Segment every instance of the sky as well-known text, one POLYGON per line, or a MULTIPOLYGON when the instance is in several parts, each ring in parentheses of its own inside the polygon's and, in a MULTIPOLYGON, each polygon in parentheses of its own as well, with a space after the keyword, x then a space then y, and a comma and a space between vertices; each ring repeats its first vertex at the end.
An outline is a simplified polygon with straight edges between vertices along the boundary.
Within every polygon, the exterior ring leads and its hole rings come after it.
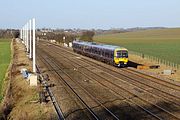
POLYGON ((0 28, 21 28, 29 19, 34 18, 36 19, 36 23, 38 28, 62 28, 67 29, 71 28, 92 29, 92 28, 97 29, 123 28, 142 27, 180 27, 180 0, 0 0, 1 7, 0 8, 0 28))

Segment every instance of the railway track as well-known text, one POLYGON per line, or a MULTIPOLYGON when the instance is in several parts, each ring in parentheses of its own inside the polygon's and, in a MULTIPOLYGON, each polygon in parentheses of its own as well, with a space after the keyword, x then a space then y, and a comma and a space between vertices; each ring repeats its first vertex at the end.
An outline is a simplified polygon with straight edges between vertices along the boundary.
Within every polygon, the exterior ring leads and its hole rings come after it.
MULTIPOLYGON (((89 72, 93 72, 91 70, 89 70, 93 68, 92 66, 97 67, 95 68, 102 69, 103 67, 103 71, 106 71, 106 75, 107 74, 110 76, 109 74, 111 74, 112 78, 114 79, 114 76, 118 76, 113 74, 112 74, 112 72, 108 71, 106 67, 105 69, 105 66, 101 66, 99 64, 95 63, 91 64, 93 63, 88 63, 88 62, 84 60, 86 59, 81 60, 79 58, 76 63, 76 66, 75 65, 73 66, 72 64, 73 67, 78 69, 78 73, 79 72, 81 71, 79 70, 82 69, 81 74, 86 74, 84 73, 82 72, 86 70, 85 69, 89 71, 89 72), (89 67, 89 69, 82 66, 81 67, 80 63, 81 65, 83 60, 83 64, 86 63, 86 66, 91 65, 91 67, 89 67), (102 67, 100 68, 98 67, 102 67), (79 69, 77 68, 81 68, 79 69)), ((146 103, 148 103, 148 104, 153 106, 156 107, 156 112, 157 110, 158 109, 165 112, 166 113, 171 116, 172 119, 179 119, 179 117, 166 110, 168 108, 164 109, 165 108, 158 106, 160 105, 153 104, 152 102, 148 102, 150 101, 143 99, 145 98, 140 98, 139 94, 132 93, 132 91, 129 91, 122 87, 123 86, 118 86, 110 81, 106 80, 108 79, 104 77, 101 76, 103 75, 99 75, 99 76, 100 78, 105 80, 112 84, 115 88, 116 85, 117 88, 121 88, 121 90, 125 91, 133 96, 135 96, 139 98, 146 103)), ((150 111, 146 109, 141 106, 138 106, 142 109, 156 118, 160 119, 164 117, 161 116, 159 118, 159 116, 150 111)), ((127 84, 131 84, 131 86, 139 87, 138 88, 139 91, 145 91, 145 93, 147 93, 151 95, 153 95, 151 91, 151 94, 149 91, 145 90, 143 90, 143 88, 140 89, 139 86, 135 86, 138 84, 132 83, 127 83, 127 81, 123 81, 124 82, 127 84)), ((62 56, 68 60, 71 61, 69 64, 71 63, 75 63, 76 62, 74 62, 66 56, 67 54, 65 56, 63 52, 61 52, 61 56, 62 56)), ((125 97, 123 96, 124 98, 130 102, 137 105, 136 103, 133 103, 135 101, 129 101, 129 97, 125 97)), ((71 52, 69 51, 67 51, 63 48, 58 48, 60 49, 69 53, 71 52)), ((177 107, 179 105, 178 102, 178 101, 173 103, 176 104, 177 107)), ((110 88, 107 86, 103 86, 106 87, 107 87, 112 90, 113 92, 113 88, 114 87, 110 88)), ((76 57, 78 56, 73 53, 71 53, 71 55, 75 55, 76 57)), ((120 94, 116 91, 114 91, 116 94, 120 94)), ((92 74, 96 74, 97 77, 98 75, 99 74, 94 73, 92 74)), ((103 84, 99 82, 101 85, 105 85, 103 84)), ((149 86, 149 88, 152 88, 152 86, 149 86)), ((168 99, 165 99, 170 101, 169 97, 168 99)), ((179 98, 175 98, 178 100, 179 100, 179 98)), ((163 95, 159 96, 159 97, 163 97, 161 96, 163 95)), ((117 72, 118 74, 120 73, 118 72, 117 72)), ((115 78, 118 79, 118 77, 115 78)), ((147 86, 145 83, 144 86, 146 85, 147 86)), ((168 87, 167 84, 166 87, 168 87)), ((171 102, 173 102, 172 99, 171 102)), ((115 71, 113 70, 114 73, 115 71)), ((124 76, 127 77, 129 76, 124 76)), ((172 90, 172 85, 171 88, 172 90)), ((172 98, 174 97, 173 95, 172 98)), ((72 58, 71 56, 70 58, 72 58)), ((113 68, 115 69, 117 68, 113 68)), ((85 73, 87 74, 89 73, 85 73)), ((122 80, 120 81, 122 82, 122 80)), ((176 90, 178 90, 177 88, 176 90)))
POLYGON ((156 77, 152 76, 146 74, 133 69, 131 69, 125 68, 127 69, 123 69, 123 71, 127 71, 129 73, 133 74, 137 76, 142 77, 142 76, 149 80, 153 81, 155 83, 160 84, 166 87, 176 90, 180 91, 180 84, 178 84, 178 85, 165 80, 162 80, 156 77))
MULTIPOLYGON (((166 80, 163 80, 154 76, 149 75, 142 72, 137 71, 137 70, 126 68, 122 70, 121 68, 121 70, 114 67, 113 71, 115 68, 116 70, 125 71, 132 72, 130 73, 138 76, 148 78, 152 78, 150 79, 154 81, 152 82, 155 82, 159 84, 164 85, 166 87, 173 88, 175 90, 179 90, 180 92, 180 83, 177 83, 175 84, 170 81, 166 80), (140 76, 141 75, 143 76, 140 76)), ((55 46, 59 49, 63 50, 71 54, 72 55, 77 56, 77 55, 76 53, 72 53, 72 49, 68 49, 61 47, 58 45, 50 43, 51 44, 55 46)), ((103 63, 98 63, 93 60, 88 59, 83 56, 81 56, 81 57, 84 62, 86 60, 92 62, 97 65, 100 66, 98 65, 102 65, 101 67, 107 68, 110 66, 106 67, 108 66, 103 66, 103 63)))
MULTIPOLYGON (((66 88, 66 83, 63 82, 65 81, 61 81, 61 77, 56 73, 56 69, 55 71, 54 68, 46 62, 44 58, 41 58, 43 57, 39 55, 39 51, 38 53, 38 57, 37 55, 38 63, 38 65, 41 66, 43 65, 44 66, 48 69, 45 70, 50 71, 50 75, 56 76, 55 75, 57 74, 58 77, 56 77, 58 85, 61 85, 60 89, 61 88, 65 88, 65 89, 67 92, 67 94, 71 94, 71 96, 69 97, 72 103, 73 100, 73 103, 77 109, 76 110, 72 110, 69 112, 75 113, 73 112, 81 111, 81 112, 83 116, 82 118, 79 114, 78 118, 82 119, 86 119, 93 118, 93 114, 94 116, 93 112, 91 116, 91 112, 86 112, 88 111, 88 107, 87 109, 86 107, 76 95, 72 90, 71 92, 71 88, 67 87, 66 88)), ((61 99, 59 98, 64 96, 59 95, 61 96, 60 97, 56 95, 57 94, 54 94, 55 97, 57 101, 57 103, 60 107, 60 103, 61 104, 59 99, 61 99)), ((64 113, 64 110, 62 110, 64 118, 67 119, 71 113, 64 113)), ((56 92, 57 91, 52 89, 54 93, 56 93, 56 92)), ((67 98, 66 101, 69 101, 67 98)), ((59 90, 59 87, 58 88, 59 90)), ((95 117, 96 119, 96 116, 95 117)))
MULTIPOLYGON (((172 88, 171 89, 180 91, 180 84, 178 83, 175 84, 170 81, 164 80, 162 80, 159 78, 152 76, 149 75, 138 71, 136 70, 127 68, 123 69, 119 69, 114 67, 113 72, 118 72, 118 73, 122 72, 126 72, 127 75, 129 72, 134 75, 141 77, 146 78, 145 80, 149 82, 150 79, 152 83, 153 80, 153 82, 168 88, 172 88)), ((83 56, 80 57, 82 58, 81 61, 83 61, 87 63, 87 61, 89 61, 88 64, 91 64, 91 61, 94 65, 95 64, 98 66, 105 68, 109 68, 109 66, 103 66, 103 63, 97 63, 96 61, 88 59, 83 56)), ((58 49, 63 50, 74 56, 78 56, 77 55, 76 53, 72 53, 72 50, 70 50, 63 48, 58 45, 55 45, 58 49)), ((52 45, 54 45, 53 43, 52 45)))
MULTIPOLYGON (((63 71, 61 67, 59 67, 57 63, 51 59, 47 55, 43 54, 45 55, 39 57, 42 59, 43 59, 44 63, 51 67, 51 70, 54 70, 65 84, 66 85, 67 85, 72 92, 76 95, 79 100, 86 108, 91 114, 92 115, 94 119, 99 120, 100 118, 92 109, 94 107, 89 106, 78 93, 76 90, 75 91, 73 87, 71 87, 71 86, 67 81, 68 77, 71 81, 74 81, 67 73, 63 71), (67 77, 62 77, 65 75, 67 77), (42 57, 45 56, 47 57, 42 57), (63 73, 64 75, 61 74, 63 73), (58 72, 57 70, 58 68, 58 72)), ((91 98, 88 98, 93 100, 98 104, 95 106, 99 107, 101 106, 111 117, 109 118, 119 120, 119 118, 114 114, 105 106, 98 100, 92 95, 83 87, 79 84, 78 84, 75 82, 74 82, 76 86, 79 86, 83 91, 84 92, 91 98)), ((108 118, 109 116, 105 114, 103 114, 104 117, 108 118)), ((101 116, 102 119, 103 117, 101 116)))
MULTIPOLYGON (((130 99, 129 99, 129 97, 128 98, 127 97, 124 97, 124 99, 127 99, 128 101, 127 102, 128 104, 134 104, 136 105, 145 111, 146 112, 154 117, 161 120, 162 119, 157 116, 141 106, 142 106, 138 105, 130 99), (129 99, 129 100, 128 99, 129 99)), ((51 59, 51 63, 52 61, 55 61, 51 59)), ((108 87, 103 85, 104 87, 108 87)), ((119 94, 116 92, 116 94, 119 94)), ((130 96, 133 97, 133 96, 130 96)), ((54 69, 54 67, 53 68, 54 69)), ((51 57, 52 58, 52 57, 51 57)), ((47 58, 46 59, 47 59, 47 58)), ((105 118, 106 118, 106 117, 105 118)))
MULTIPOLYGON (((179 93, 180 89, 180 85, 179 84, 175 84, 167 81, 158 80, 158 77, 157 79, 154 77, 147 75, 144 74, 134 70, 130 69, 118 69, 114 67, 114 68, 110 70, 113 72, 117 72, 117 73, 122 75, 126 77, 128 77, 130 74, 130 76, 135 75, 136 78, 138 75, 138 79, 140 79, 145 78, 142 81, 142 82, 140 81, 138 81, 142 83, 143 82, 145 82, 143 81, 147 82, 143 84, 147 84, 145 85, 149 84, 153 82, 153 83, 157 83, 156 84, 156 86, 154 86, 155 84, 151 85, 151 87, 160 91, 163 91, 159 89, 159 85, 163 86, 161 87, 165 87, 167 88, 162 90, 166 90, 167 95, 171 89, 171 91, 177 90, 179 93), (147 79, 147 77, 150 78, 154 78, 152 79, 147 79), (131 74, 128 73, 130 72, 131 74), (123 75, 122 73, 123 71, 123 75), (164 84, 161 84, 162 83, 164 84)), ((85 58, 82 56, 80 57, 82 58, 81 61, 87 62, 85 63, 92 64, 90 65, 96 64, 96 68, 97 66, 103 68, 104 68, 109 70, 109 66, 103 66, 103 65, 96 62, 93 61, 95 60, 90 60, 85 58)), ((72 51, 68 51, 62 48, 59 48, 59 46, 57 46, 59 49, 64 50, 74 56, 77 57, 77 54, 72 53, 72 51)), ((175 97, 180 98, 179 96, 180 94, 175 93, 174 96, 177 96, 175 97)), ((136 80, 135 78, 134 80, 136 80)))
POLYGON ((37 75, 38 73, 40 83, 43 84, 50 97, 53 104, 56 112, 59 120, 64 120, 64 115, 63 117, 62 111, 59 106, 52 92, 47 83, 47 82, 41 72, 38 66, 36 64, 37 75))

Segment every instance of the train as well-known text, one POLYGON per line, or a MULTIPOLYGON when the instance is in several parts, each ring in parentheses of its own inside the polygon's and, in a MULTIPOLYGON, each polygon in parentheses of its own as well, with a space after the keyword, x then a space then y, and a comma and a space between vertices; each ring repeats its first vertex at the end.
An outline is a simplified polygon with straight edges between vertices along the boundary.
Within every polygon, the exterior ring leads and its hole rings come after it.
POLYGON ((127 66, 128 62, 128 50, 126 48, 118 46, 112 45, 103 44, 99 43, 91 42, 87 42, 78 40, 74 40, 76 41, 73 41, 72 46, 74 52, 80 54, 96 59, 96 60, 104 62, 118 67, 123 67, 127 66))

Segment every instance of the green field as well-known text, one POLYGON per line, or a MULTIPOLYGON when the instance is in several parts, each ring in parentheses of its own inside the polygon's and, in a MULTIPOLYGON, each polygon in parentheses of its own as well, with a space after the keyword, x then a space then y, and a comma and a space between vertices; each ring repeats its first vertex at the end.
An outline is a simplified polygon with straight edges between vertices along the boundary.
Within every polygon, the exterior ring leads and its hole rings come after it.
POLYGON ((113 44, 125 47, 129 49, 131 51, 139 52, 144 54, 160 58, 166 60, 176 63, 180 64, 180 28, 174 28, 172 29, 163 29, 149 30, 145 30, 133 32, 120 33, 114 34, 98 35, 94 37, 94 41, 99 42, 111 44, 113 44))
POLYGON ((11 55, 10 42, 11 44, 10 40, 4 39, 0 39, 0 101, 2 98, 2 93, 1 95, 2 91, 3 80, 5 76, 5 74, 6 72, 11 59, 11 55))

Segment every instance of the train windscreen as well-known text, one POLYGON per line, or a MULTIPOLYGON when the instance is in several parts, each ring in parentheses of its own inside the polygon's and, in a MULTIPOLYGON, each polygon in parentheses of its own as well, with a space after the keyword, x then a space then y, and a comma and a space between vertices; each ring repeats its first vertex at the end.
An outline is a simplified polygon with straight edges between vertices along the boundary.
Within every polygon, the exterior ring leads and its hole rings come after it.
POLYGON ((128 52, 124 50, 120 50, 122 51, 117 51, 117 58, 128 58, 128 52))

